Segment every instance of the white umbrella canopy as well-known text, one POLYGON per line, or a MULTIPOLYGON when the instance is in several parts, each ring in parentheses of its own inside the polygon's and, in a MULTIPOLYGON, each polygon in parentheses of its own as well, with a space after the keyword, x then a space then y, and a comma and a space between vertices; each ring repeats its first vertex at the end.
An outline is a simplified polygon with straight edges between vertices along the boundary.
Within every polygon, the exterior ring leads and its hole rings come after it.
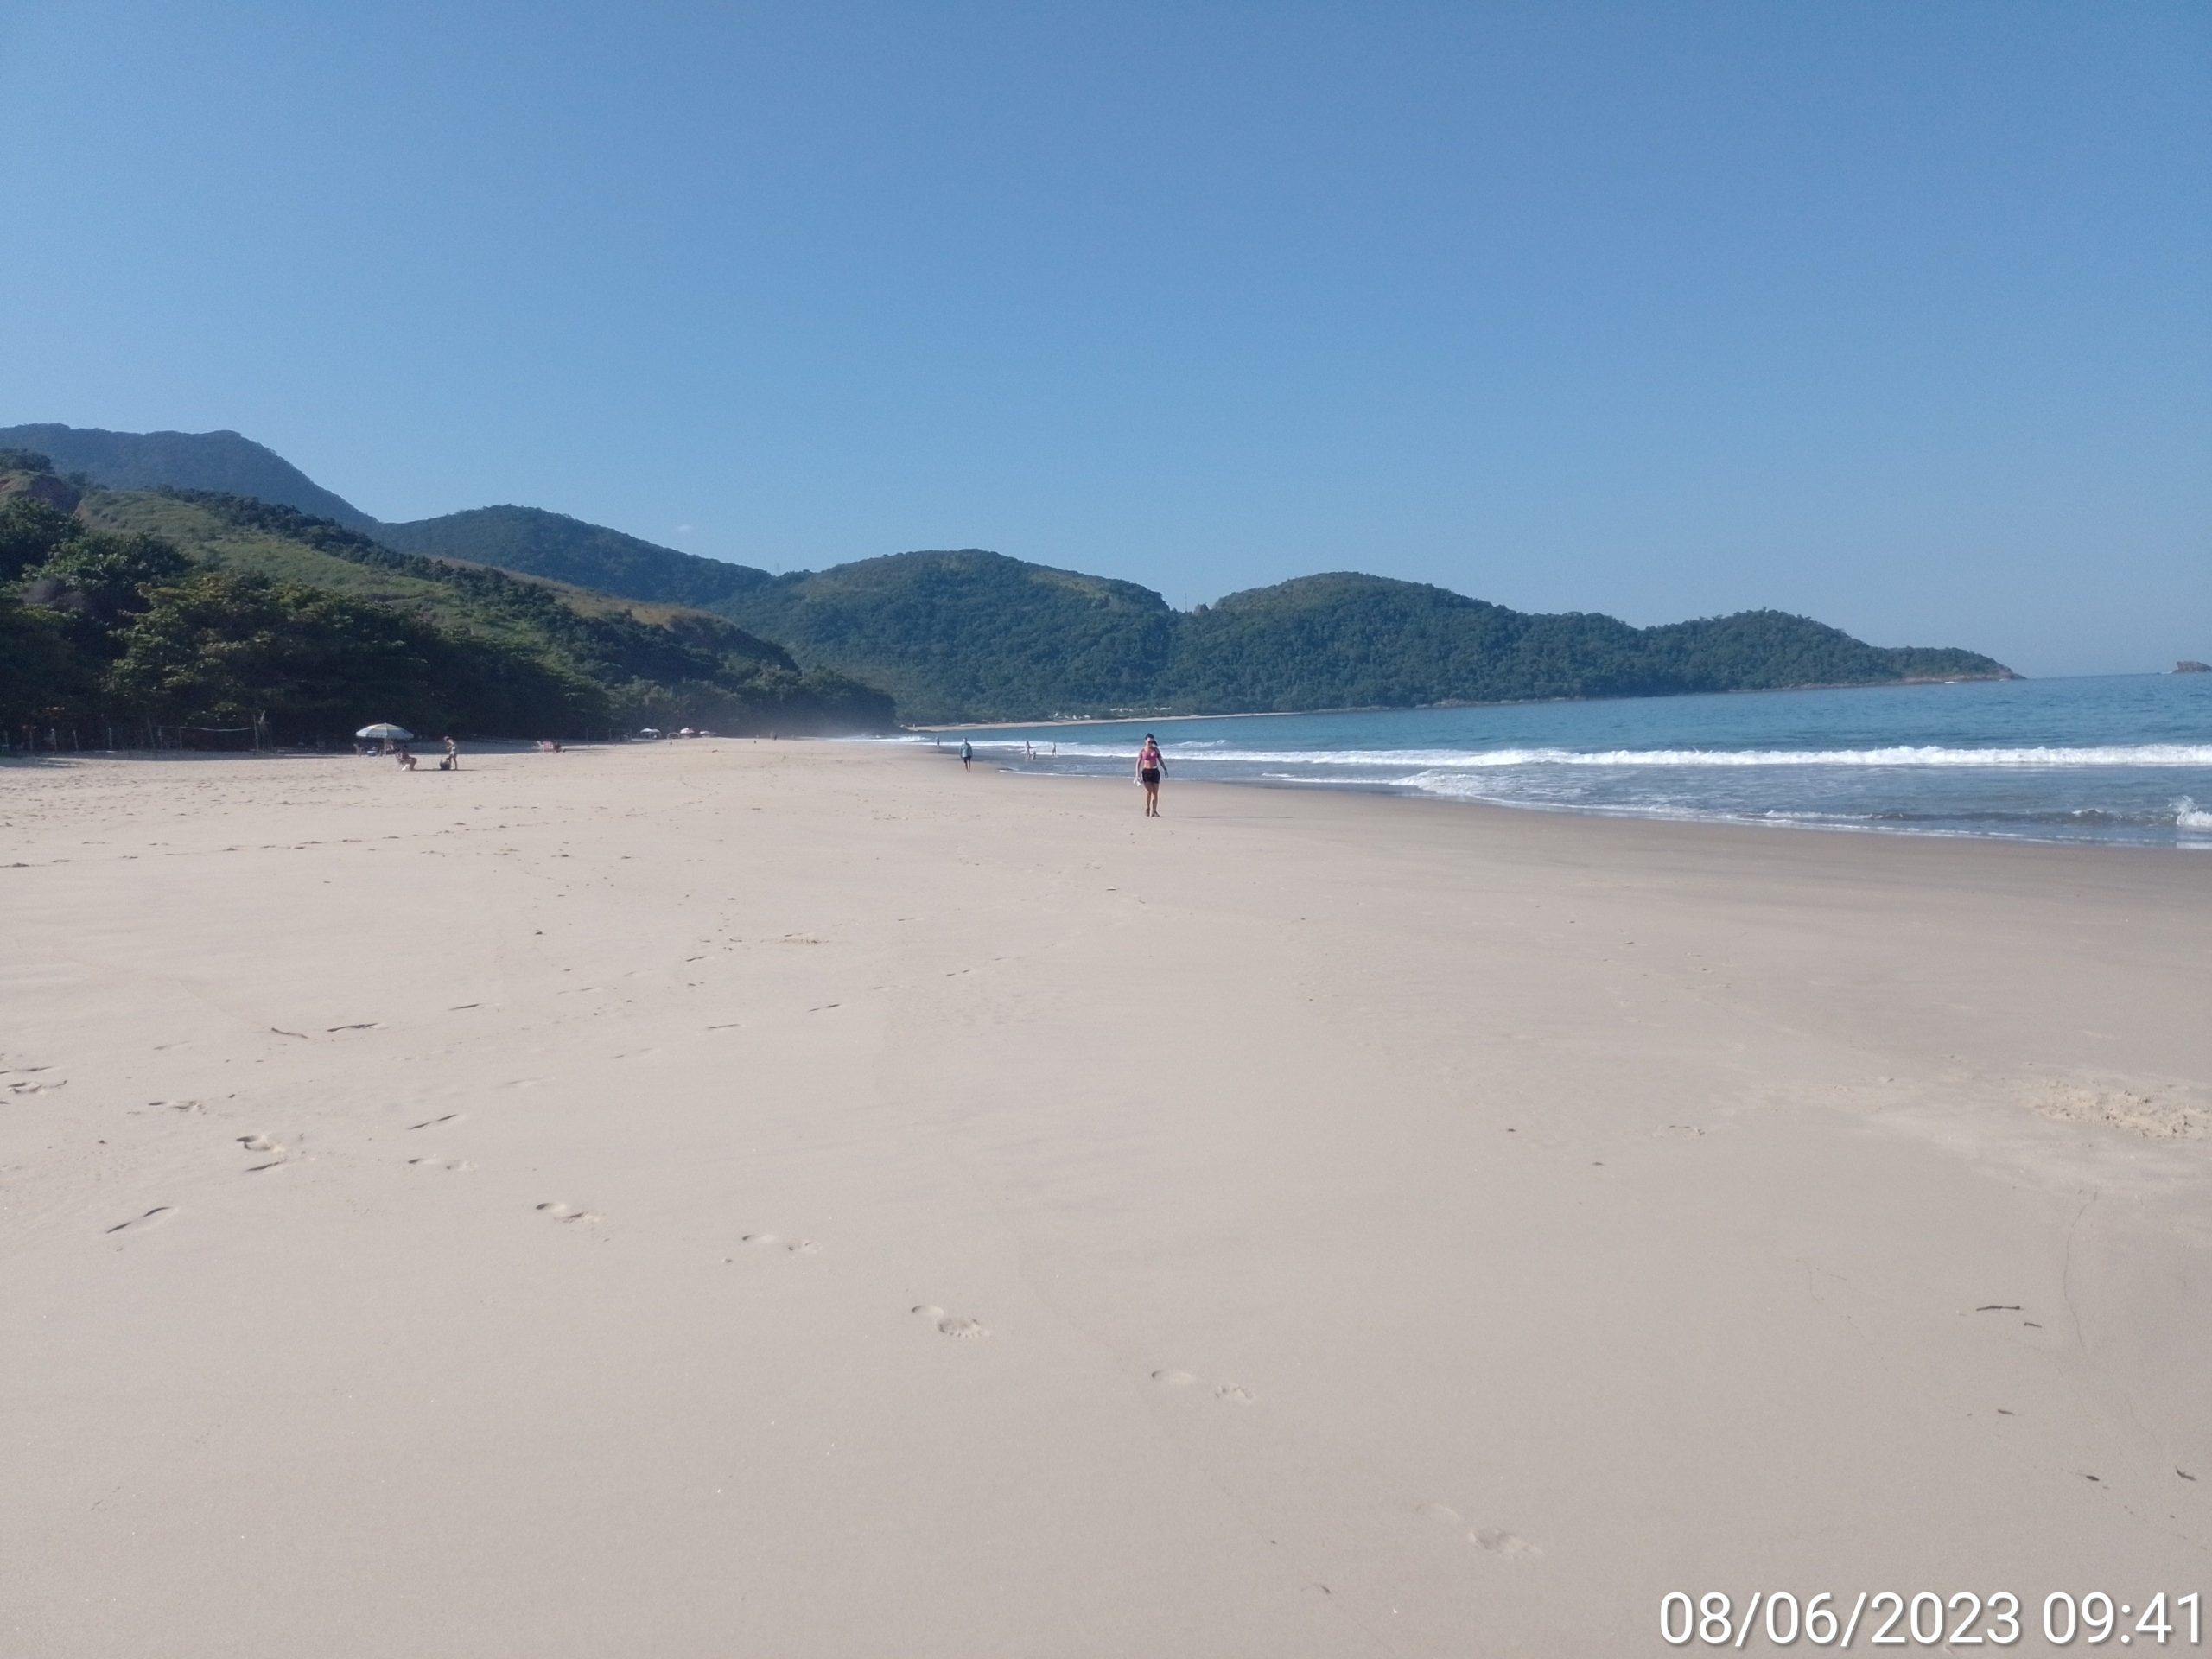
POLYGON ((403 727, 386 722, 372 724, 356 731, 357 739, 376 741, 412 741, 415 734, 403 727))

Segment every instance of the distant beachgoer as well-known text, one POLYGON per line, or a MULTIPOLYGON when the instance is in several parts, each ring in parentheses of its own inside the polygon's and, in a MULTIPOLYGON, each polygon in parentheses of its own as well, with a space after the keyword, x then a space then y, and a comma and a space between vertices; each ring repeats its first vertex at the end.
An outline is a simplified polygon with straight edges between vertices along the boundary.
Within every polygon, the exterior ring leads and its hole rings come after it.
POLYGON ((417 760, 407 747, 403 745, 397 749, 397 762, 402 770, 411 772, 416 768, 417 760))
POLYGON ((971 743, 963 740, 961 754, 964 772, 971 768, 974 753, 971 743))
POLYGON ((456 740, 449 734, 444 740, 446 759, 441 769, 454 771, 459 770, 459 752, 456 740))
POLYGON ((1025 740, 1025 760, 1033 761, 1036 757, 1033 742, 1025 740))
POLYGON ((1135 778, 1143 786, 1145 796, 1145 815, 1153 817, 1162 816, 1159 808, 1160 786, 1166 772, 1164 759, 1153 734, 1147 733, 1136 760, 1135 778))

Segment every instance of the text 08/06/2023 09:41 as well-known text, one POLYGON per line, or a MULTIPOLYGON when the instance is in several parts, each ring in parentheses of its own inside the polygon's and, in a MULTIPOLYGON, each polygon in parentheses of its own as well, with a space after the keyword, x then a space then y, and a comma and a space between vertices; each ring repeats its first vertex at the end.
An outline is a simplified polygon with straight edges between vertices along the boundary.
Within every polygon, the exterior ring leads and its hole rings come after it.
MULTIPOLYGON (((2025 1634, 2021 1598, 2014 1593, 1860 1592, 1847 1601, 1828 1592, 1802 1598, 1789 1592, 1754 1592, 1739 1609, 1728 1592, 1711 1591, 1697 1595, 1675 1591, 1661 1599, 1661 1637, 1669 1646, 1745 1649, 1763 1638, 1762 1645, 1849 1649, 1862 1641, 1869 1647, 2010 1647, 2025 1634)), ((2060 1591, 2045 1595, 2041 1605, 2040 1635, 2051 1646, 2202 1647, 2202 1593, 2160 1592, 2125 1600, 2101 1590, 2081 1593, 2060 1591)))

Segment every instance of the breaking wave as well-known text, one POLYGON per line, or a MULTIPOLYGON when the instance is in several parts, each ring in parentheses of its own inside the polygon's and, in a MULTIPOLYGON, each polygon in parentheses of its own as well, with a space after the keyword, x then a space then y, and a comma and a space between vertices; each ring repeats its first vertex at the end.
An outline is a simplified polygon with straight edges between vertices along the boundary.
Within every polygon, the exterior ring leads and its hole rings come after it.
MULTIPOLYGON (((2084 747, 1962 747, 1924 746, 1814 749, 1703 749, 1689 748, 1580 750, 1554 747, 1509 747, 1479 750, 1395 749, 1269 750, 1205 747, 1205 761, 1313 767, 1420 767, 1441 772, 1510 767, 1561 766, 1609 767, 1927 767, 2043 769, 2098 767, 2212 768, 2212 744, 2142 744, 2084 747)), ((1133 746, 1062 742, 1058 750, 1064 756, 1128 759, 1133 746)), ((978 749, 1019 749, 1019 744, 977 744, 978 749)), ((1171 764, 1178 752, 1198 747, 1166 744, 1171 764)))

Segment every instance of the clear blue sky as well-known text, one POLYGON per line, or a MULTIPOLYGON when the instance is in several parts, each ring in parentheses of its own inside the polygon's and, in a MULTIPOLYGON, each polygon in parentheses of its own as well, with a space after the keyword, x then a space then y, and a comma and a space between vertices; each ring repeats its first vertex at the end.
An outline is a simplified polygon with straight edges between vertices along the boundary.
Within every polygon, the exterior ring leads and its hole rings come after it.
POLYGON ((1881 643, 1968 644, 2037 674, 2153 668, 2212 652, 2212 5, 2185 3, 1137 4, 152 3, 150 0, 0 0, 0 152, 8 158, 0 421, 245 431, 378 517, 402 519, 503 500, 547 506, 696 551, 790 569, 917 547, 973 545, 1147 582, 1180 604, 1317 569, 1363 568, 1535 609, 1603 609, 1643 623, 1769 604, 1812 613, 1881 643))

